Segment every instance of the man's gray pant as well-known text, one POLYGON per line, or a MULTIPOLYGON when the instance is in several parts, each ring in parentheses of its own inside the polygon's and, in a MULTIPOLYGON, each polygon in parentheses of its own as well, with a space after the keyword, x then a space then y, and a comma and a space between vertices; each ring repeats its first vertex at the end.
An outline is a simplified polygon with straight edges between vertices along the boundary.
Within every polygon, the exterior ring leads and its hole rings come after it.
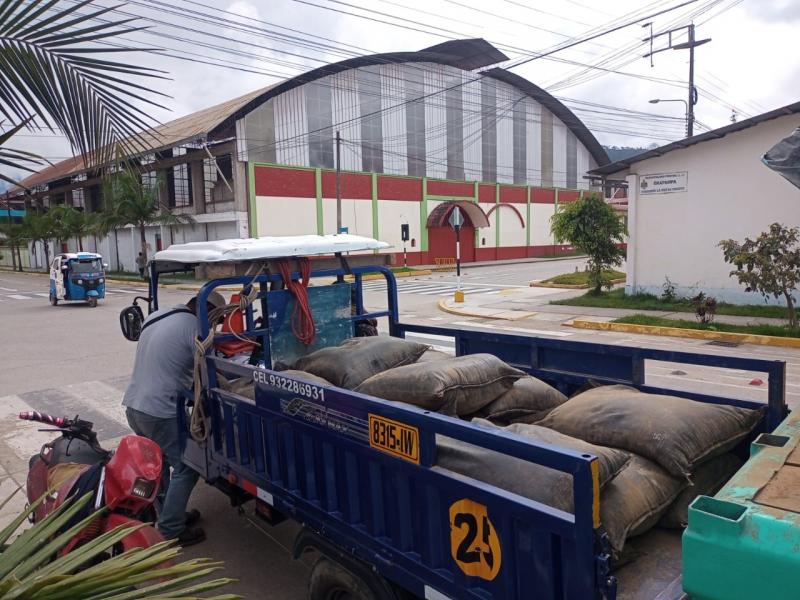
POLYGON ((159 511, 158 528, 162 535, 168 539, 177 537, 185 528, 185 519, 187 504, 192 491, 199 477, 198 473, 183 463, 181 439, 178 428, 177 418, 165 418, 155 417, 127 407, 126 414, 129 425, 136 434, 147 438, 157 443, 162 450, 163 462, 161 484, 157 502, 159 511), (172 467, 172 477, 168 470, 172 467))

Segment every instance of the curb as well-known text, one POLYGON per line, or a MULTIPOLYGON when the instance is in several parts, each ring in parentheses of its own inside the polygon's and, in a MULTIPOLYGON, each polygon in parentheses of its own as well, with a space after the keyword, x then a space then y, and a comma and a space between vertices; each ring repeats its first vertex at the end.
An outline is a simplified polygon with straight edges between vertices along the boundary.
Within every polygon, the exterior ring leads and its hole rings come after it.
MULTIPOLYGON (((423 270, 407 271, 394 273, 395 279, 403 278, 432 275, 432 270, 428 269, 421 269, 423 270)), ((384 279, 383 275, 379 273, 373 273, 373 274, 362 275, 362 281, 366 281, 384 279)), ((345 281, 354 281, 355 278, 351 275, 345 277, 345 281)))
MULTIPOLYGON (((567 289, 589 289, 589 284, 584 284, 577 285, 569 284, 560 284, 540 282, 530 282, 530 287, 552 288, 567 289)), ((608 283, 612 285, 618 285, 626 282, 625 278, 610 280, 608 283)))
POLYGON ((776 336, 698 330, 673 327, 641 325, 581 319, 575 319, 565 325, 577 328, 593 330, 608 331, 664 336, 725 341, 758 345, 796 348, 800 348, 800 338, 787 338, 776 336))
POLYGON ((443 312, 459 316, 479 318, 515 321, 526 319, 536 314, 535 312, 507 310, 490 313, 477 312, 462 308, 449 306, 447 304, 448 300, 442 297, 437 304, 438 308, 443 312))

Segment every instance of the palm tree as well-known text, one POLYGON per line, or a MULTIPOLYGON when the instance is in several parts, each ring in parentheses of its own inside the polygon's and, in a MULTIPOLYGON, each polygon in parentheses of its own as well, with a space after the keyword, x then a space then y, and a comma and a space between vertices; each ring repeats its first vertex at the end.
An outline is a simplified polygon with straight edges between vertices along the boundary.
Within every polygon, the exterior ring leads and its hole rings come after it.
POLYGON ((63 242, 72 238, 76 239, 78 250, 83 252, 83 238, 89 235, 91 231, 91 218, 86 212, 77 209, 69 205, 61 204, 50 209, 49 213, 51 218, 55 224, 55 237, 63 242))
MULTIPOLYGON (((44 160, 34 154, 5 147, 8 140, 22 128, 39 128, 58 129, 66 136, 74 150, 82 155, 87 165, 101 165, 109 162, 120 149, 127 155, 146 148, 147 130, 154 122, 153 118, 135 103, 160 106, 147 96, 153 94, 152 86, 138 83, 144 77, 162 77, 161 72, 140 65, 112 60, 107 54, 141 51, 116 42, 106 46, 113 39, 140 29, 129 25, 131 19, 119 21, 101 19, 115 6, 101 7, 85 15, 76 12, 92 4, 94 0, 86 0, 68 4, 62 0, 4 0, 0 5, 0 122, 9 122, 8 130, 0 134, 0 165, 29 171, 44 160)), ((16 184, 10 177, 0 174, 0 179, 16 184)))
POLYGON ((19 250, 20 246, 24 246, 28 239, 26 232, 20 223, 9 222, 0 224, 0 245, 10 248, 12 259, 12 270, 22 272, 23 268, 21 255, 19 250))
POLYGON ((55 236, 56 226, 51 214, 43 212, 28 212, 23 219, 22 226, 24 231, 28 239, 33 243, 42 242, 44 248, 45 258, 45 268, 48 268, 50 264, 49 243, 55 236))
POLYGON ((108 218, 119 227, 129 225, 138 229, 140 236, 141 251, 147 259, 146 226, 159 225, 169 226, 195 223, 194 219, 191 215, 175 213, 158 201, 159 190, 164 184, 163 178, 159 177, 154 185, 149 185, 142 182, 141 176, 134 166, 129 166, 114 173, 104 182, 103 195, 110 207, 108 218))

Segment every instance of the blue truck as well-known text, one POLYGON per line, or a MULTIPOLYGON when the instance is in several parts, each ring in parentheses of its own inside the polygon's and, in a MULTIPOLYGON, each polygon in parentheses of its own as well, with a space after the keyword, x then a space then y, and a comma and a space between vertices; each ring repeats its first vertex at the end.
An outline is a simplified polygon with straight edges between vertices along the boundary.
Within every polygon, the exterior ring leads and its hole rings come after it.
POLYGON ((200 338, 220 343, 250 341, 257 344, 256 365, 218 357, 210 344, 198 363, 200 384, 179 412, 188 429, 199 420, 208 433, 202 437, 187 435, 185 461, 238 504, 254 500, 256 514, 272 524, 290 518, 303 526, 294 543, 295 558, 313 550, 320 555, 308 580, 311 599, 546 599, 573 600, 629 598, 685 598, 681 582, 680 532, 655 532, 645 557, 611 574, 609 547, 600 519, 600 495, 595 456, 480 427, 463 420, 330 386, 312 384, 274 369, 309 350, 297 341, 290 326, 295 299, 286 288, 287 279, 312 278, 306 293, 319 330, 314 349, 353 336, 356 322, 384 318, 389 336, 444 336, 453 339, 456 356, 487 352, 569 394, 591 381, 603 384, 625 384, 646 391, 750 408, 764 407, 762 403, 647 385, 645 374, 646 360, 763 372, 767 376, 768 400, 762 421, 750 438, 772 431, 785 417, 785 362, 661 350, 402 323, 399 315, 396 280, 379 251, 381 243, 356 236, 340 235, 185 244, 157 253, 150 265, 150 310, 158 309, 158 280, 163 274, 195 270, 209 280, 198 293, 201 301, 214 290, 237 288, 243 311, 240 331, 213 331, 204 301, 197 302, 200 338), (444 436, 571 474, 573 483, 574 513, 565 512, 437 466, 436 436, 444 436), (365 307, 362 284, 366 275, 386 279, 386 304, 376 311, 365 307), (255 385, 252 399, 222 388, 220 379, 246 378, 255 385))

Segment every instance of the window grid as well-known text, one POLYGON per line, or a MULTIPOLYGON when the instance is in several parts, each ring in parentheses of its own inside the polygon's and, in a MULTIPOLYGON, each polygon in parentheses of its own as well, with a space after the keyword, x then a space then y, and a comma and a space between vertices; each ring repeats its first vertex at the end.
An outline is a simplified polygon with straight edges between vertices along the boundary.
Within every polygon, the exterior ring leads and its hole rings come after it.
POLYGON ((481 84, 481 125, 482 177, 483 181, 494 182, 497 178, 497 113, 496 90, 493 79, 482 79, 481 84))
POLYGON ((448 83, 448 89, 446 93, 446 121, 447 143, 447 178, 452 179, 464 179, 464 144, 463 139, 464 131, 462 86, 458 85, 461 81, 453 79, 448 83))
POLYGON ((513 113, 513 180, 515 184, 526 184, 527 147, 526 128, 526 105, 522 100, 518 100, 514 106, 513 113))
POLYGON ((383 134, 380 91, 381 87, 380 72, 372 68, 363 68, 358 70, 359 103, 361 111, 361 127, 362 167, 363 171, 383 173, 383 134))
POLYGON ((308 127, 309 159, 310 166, 330 168, 335 168, 332 125, 332 103, 330 86, 316 83, 310 83, 305 86, 306 111, 308 127))

